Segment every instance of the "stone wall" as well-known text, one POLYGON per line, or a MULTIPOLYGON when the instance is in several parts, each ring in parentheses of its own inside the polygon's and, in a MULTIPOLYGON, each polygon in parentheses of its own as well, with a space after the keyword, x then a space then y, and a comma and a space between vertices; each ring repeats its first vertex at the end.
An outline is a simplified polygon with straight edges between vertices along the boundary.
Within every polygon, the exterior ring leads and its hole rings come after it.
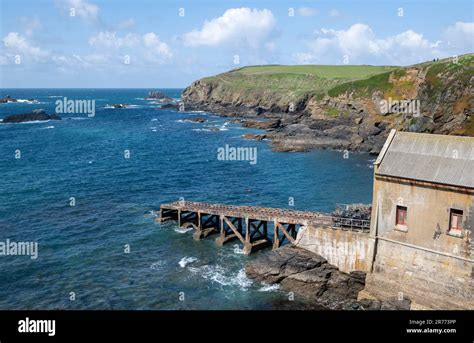
POLYGON ((373 272, 368 274, 364 291, 360 293, 360 298, 373 297, 383 300, 395 297, 409 298, 412 302, 412 309, 436 309, 441 310, 464 309, 474 310, 474 267, 472 262, 462 258, 444 255, 419 248, 385 240, 377 239, 377 252, 373 272))
POLYGON ((397 180, 381 177, 376 175, 374 184, 372 221, 371 225, 372 235, 407 243, 458 256, 472 259, 471 235, 474 228, 474 190, 460 190, 452 187, 442 186, 437 186, 420 182, 397 180), (462 236, 451 235, 449 230, 450 210, 452 208, 463 210, 464 216, 463 224, 464 228, 462 236), (407 224, 403 229, 396 227, 396 211, 397 205, 408 207, 407 224))
POLYGON ((342 271, 347 272, 356 271, 370 271, 373 253, 374 240, 370 238, 368 233, 364 233, 353 231, 346 231, 338 229, 308 226, 300 229, 296 241, 297 246, 313 252, 327 259, 329 263, 337 267, 342 271))

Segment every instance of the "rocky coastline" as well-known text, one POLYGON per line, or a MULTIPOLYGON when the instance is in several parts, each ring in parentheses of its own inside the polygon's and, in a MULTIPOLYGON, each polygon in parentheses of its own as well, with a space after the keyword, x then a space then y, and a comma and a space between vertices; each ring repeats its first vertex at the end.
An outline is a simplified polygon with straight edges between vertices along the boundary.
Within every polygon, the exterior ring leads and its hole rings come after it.
POLYGON ((240 123, 244 126, 266 130, 263 134, 270 142, 272 149, 276 151, 306 151, 316 148, 325 148, 363 152, 378 154, 392 128, 405 131, 460 135, 474 135, 474 123, 472 110, 474 106, 474 77, 472 73, 474 66, 473 54, 464 56, 459 64, 453 66, 449 60, 425 64, 403 67, 362 80, 353 81, 340 84, 323 94, 315 94, 310 92, 293 95, 278 90, 260 89, 250 90, 239 86, 243 81, 250 85, 251 77, 236 70, 196 81, 182 92, 182 99, 186 110, 196 110, 205 111, 228 117, 238 117, 231 122, 240 123), (398 102, 406 99, 419 105, 416 113, 403 109, 398 102), (383 102, 388 104, 387 111, 380 111, 383 102))

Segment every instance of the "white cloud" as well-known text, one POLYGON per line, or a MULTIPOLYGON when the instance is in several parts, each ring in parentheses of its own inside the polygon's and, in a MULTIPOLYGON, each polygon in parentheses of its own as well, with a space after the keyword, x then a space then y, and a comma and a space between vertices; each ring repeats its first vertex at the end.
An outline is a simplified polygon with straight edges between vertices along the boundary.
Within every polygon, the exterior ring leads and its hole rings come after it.
POLYGON ((162 42, 156 34, 152 32, 143 35, 143 39, 144 45, 147 49, 148 57, 154 60, 156 57, 163 58, 171 58, 172 56, 171 49, 166 43, 162 42))
POLYGON ((463 50, 463 52, 474 52, 474 22, 456 22, 455 24, 448 27, 444 32, 442 37, 450 48, 455 48, 463 50))
POLYGON ((138 35, 129 33, 121 38, 117 36, 116 32, 108 31, 103 31, 92 37, 88 41, 90 45, 102 48, 123 48, 121 47, 129 48, 135 46, 140 42, 140 38, 138 35))
POLYGON ((43 61, 47 59, 50 55, 49 51, 44 50, 39 47, 32 44, 28 39, 17 32, 10 32, 2 39, 4 48, 7 53, 7 56, 19 55, 23 58, 31 59, 37 61, 43 61))
POLYGON ((119 36, 116 32, 110 31, 103 31, 89 38, 89 44, 103 51, 106 50, 108 54, 115 53, 115 51, 119 50, 128 54, 133 53, 134 59, 136 61, 161 62, 168 60, 173 56, 170 46, 166 43, 160 40, 159 36, 152 32, 147 33, 142 36, 135 34, 129 33, 123 36, 119 36))
POLYGON ((341 63, 345 56, 348 56, 350 64, 368 63, 373 64, 409 64, 431 59, 439 54, 439 42, 433 43, 428 41, 422 34, 409 30, 400 33, 395 35, 382 38, 378 38, 374 32, 368 25, 359 23, 353 25, 346 30, 322 29, 316 32, 314 37, 308 44, 308 51, 299 52, 294 54, 293 56, 297 63, 341 63))
POLYGON ((90 22, 94 22, 98 20, 99 12, 99 7, 96 5, 85 0, 61 0, 59 4, 67 13, 69 16, 73 8, 75 16, 90 22))
POLYGON ((302 16, 313 16, 319 13, 319 11, 317 8, 309 7, 301 7, 296 10, 297 15, 302 16))
POLYGON ((258 48, 263 44, 268 42, 274 32, 276 20, 271 11, 266 9, 261 10, 246 8, 229 9, 220 17, 205 22, 200 30, 195 30, 185 34, 182 38, 185 45, 193 47, 202 46, 230 46, 244 48, 258 48))

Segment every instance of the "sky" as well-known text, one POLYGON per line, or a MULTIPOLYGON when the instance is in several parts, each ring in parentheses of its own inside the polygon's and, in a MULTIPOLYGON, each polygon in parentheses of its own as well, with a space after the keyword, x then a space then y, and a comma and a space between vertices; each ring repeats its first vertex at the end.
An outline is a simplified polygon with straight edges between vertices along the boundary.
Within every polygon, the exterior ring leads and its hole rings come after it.
POLYGON ((424 61, 474 52, 474 4, 473 0, 351 1, 302 1, 160 0, 0 0, 0 88, 182 88, 203 77, 217 74, 238 67, 261 64, 333 64, 408 65, 424 61))

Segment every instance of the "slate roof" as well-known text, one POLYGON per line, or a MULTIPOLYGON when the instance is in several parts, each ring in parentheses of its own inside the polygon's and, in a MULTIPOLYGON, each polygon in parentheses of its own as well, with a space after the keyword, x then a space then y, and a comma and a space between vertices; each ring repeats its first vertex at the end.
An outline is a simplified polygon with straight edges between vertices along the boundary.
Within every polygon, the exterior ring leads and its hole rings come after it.
POLYGON ((474 188, 474 137, 468 137, 402 132, 392 130, 375 164, 380 166, 375 174, 449 185, 474 188))

